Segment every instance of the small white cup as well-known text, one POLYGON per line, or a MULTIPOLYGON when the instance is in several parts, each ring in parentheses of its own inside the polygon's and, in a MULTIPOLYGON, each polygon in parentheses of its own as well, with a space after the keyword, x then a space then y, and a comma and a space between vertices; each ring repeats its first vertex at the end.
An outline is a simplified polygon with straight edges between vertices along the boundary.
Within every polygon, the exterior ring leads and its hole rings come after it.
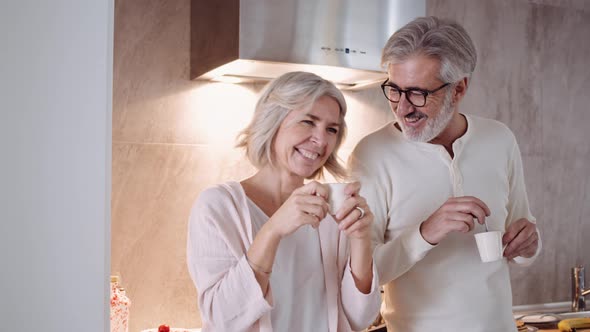
POLYGON ((503 256, 502 232, 498 231, 491 231, 474 234, 480 256, 481 260, 483 263, 495 261, 501 259, 503 256))
POLYGON ((347 183, 326 183, 325 185, 328 187, 329 191, 328 195, 329 213, 335 215, 337 211, 341 208, 344 202, 348 198, 344 191, 345 186, 346 187, 347 183))

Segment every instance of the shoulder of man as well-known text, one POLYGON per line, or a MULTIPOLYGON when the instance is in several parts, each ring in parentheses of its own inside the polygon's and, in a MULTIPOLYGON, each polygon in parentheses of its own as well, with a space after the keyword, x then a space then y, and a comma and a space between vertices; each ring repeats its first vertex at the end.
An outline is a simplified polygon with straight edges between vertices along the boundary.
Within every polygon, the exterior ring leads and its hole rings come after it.
POLYGON ((382 147, 386 147, 391 145, 396 138, 396 136, 392 134, 392 130, 396 130, 394 126, 393 127, 394 122, 392 121, 372 132, 364 137, 358 142, 353 151, 353 155, 359 156, 364 155, 369 155, 380 154, 382 147))
POLYGON ((512 130, 504 123, 497 120, 473 115, 469 115, 471 122, 475 128, 476 134, 480 136, 491 136, 494 140, 501 139, 505 139, 507 143, 512 143, 516 142, 515 136, 512 130))

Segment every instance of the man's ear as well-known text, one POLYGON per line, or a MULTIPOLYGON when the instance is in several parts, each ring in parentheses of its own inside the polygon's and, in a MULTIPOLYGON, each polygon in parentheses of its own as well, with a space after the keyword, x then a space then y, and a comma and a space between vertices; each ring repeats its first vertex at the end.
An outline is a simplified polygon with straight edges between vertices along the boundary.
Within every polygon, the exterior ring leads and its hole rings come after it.
POLYGON ((469 82, 469 78, 466 77, 462 79, 462 80, 455 84, 452 99, 453 104, 455 105, 462 100, 465 95, 466 94, 469 82))

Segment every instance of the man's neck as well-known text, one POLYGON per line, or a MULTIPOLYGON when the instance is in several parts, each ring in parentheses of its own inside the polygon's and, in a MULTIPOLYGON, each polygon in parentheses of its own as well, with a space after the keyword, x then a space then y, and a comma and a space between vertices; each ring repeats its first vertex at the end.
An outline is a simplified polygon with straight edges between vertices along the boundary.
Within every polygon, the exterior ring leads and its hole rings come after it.
POLYGON ((445 148, 452 158, 454 157, 454 153, 452 147, 453 143, 460 137, 466 133, 468 124, 465 116, 456 111, 453 116, 447 127, 435 138, 428 143, 441 145, 445 148))

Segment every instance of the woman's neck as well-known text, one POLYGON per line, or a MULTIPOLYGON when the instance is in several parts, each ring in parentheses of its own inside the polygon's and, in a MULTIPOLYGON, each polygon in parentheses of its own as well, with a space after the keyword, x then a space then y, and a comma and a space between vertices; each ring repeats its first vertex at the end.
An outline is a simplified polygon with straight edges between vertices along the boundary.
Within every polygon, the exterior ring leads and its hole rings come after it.
POLYGON ((251 177, 242 181, 241 184, 247 196, 270 217, 291 195, 293 191, 303 185, 304 181, 303 177, 281 173, 267 165, 251 177))

